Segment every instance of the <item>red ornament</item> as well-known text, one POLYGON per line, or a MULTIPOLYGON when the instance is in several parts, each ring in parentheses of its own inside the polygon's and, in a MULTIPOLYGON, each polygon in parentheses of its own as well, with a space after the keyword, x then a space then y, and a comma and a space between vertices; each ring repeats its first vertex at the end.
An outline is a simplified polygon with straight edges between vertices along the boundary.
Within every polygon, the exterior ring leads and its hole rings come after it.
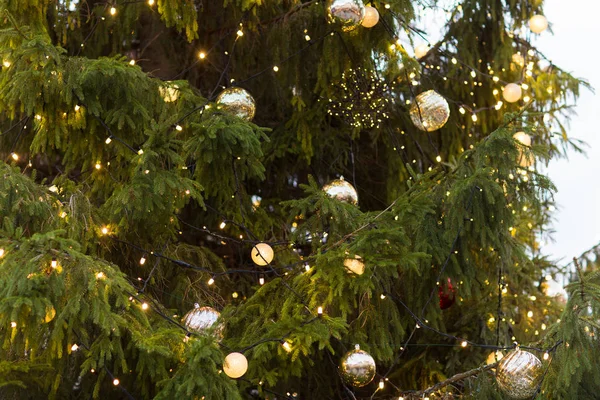
POLYGON ((456 289, 453 287, 451 279, 447 277, 447 283, 443 283, 439 285, 438 289, 439 301, 440 309, 444 310, 452 306, 455 302, 456 293, 456 289))

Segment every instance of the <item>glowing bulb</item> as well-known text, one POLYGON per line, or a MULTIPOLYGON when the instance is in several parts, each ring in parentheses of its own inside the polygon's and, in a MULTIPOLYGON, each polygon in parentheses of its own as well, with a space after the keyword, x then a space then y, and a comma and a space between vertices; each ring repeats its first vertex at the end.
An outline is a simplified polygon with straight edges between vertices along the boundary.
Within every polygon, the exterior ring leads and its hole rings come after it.
POLYGON ((384 388, 384 382, 382 378, 379 383, 379 390, 383 390, 384 388))
POLYGON ((149 6, 153 6, 155 2, 155 0, 148 0, 148 4, 149 6))
POLYGON ((287 353, 288 351, 288 353, 292 351, 292 348, 290 343, 286 341, 285 340, 282 344, 282 346, 287 353))
POLYGON ((142 256, 139 262, 141 264, 139 265, 144 265, 146 261, 146 258, 143 256, 142 256))
POLYGON ((108 233, 109 231, 107 227, 102 227, 101 231, 103 235, 109 234, 108 233))
POLYGON ((421 44, 417 46, 416 46, 414 50, 415 54, 415 58, 420 59, 426 55, 429 51, 429 46, 426 44, 421 44))
POLYGON ((175 128, 177 131, 181 131, 183 130, 182 126, 178 125, 177 124, 175 128))
POLYGON ((533 311, 528 311, 527 316, 527 317, 532 318, 533 316, 533 311))
POLYGON ((77 351, 79 347, 77 344, 73 344, 71 347, 71 351, 77 351))
POLYGON ((96 274, 96 278, 98 279, 102 279, 104 278, 104 274, 103 272, 99 272, 96 274))
POLYGON ((279 67, 277 66, 273 66, 273 70, 274 72, 278 72, 279 71, 279 67))
POLYGON ((112 140, 109 136, 105 141, 105 144, 110 144, 112 140))
POLYGON ((3 62, 3 66, 6 68, 10 67, 11 63, 7 60, 6 60, 4 61, 3 62))
POLYGON ((17 323, 13 321, 12 323, 11 321, 11 326, 12 328, 16 328, 17 327, 17 323))
POLYGON ((149 307, 149 306, 145 301, 141 306, 141 307, 143 310, 147 310, 149 307))
POLYGON ((461 343, 461 347, 466 348, 468 344, 468 342, 466 341, 462 341, 461 343))
POLYGON ((199 58, 201 59, 205 59, 206 55, 202 50, 199 54, 199 58))
POLYGON ((56 258, 55 258, 53 258, 51 262, 51 267, 55 269, 56 267, 57 269, 58 263, 56 258))
POLYGON ((110 14, 114 16, 115 15, 117 11, 115 7, 111 7, 110 10, 110 14))
POLYGON ((101 163, 99 162, 98 161, 95 165, 95 167, 97 170, 101 169, 101 163))
POLYGON ((118 386, 120 383, 119 379, 115 378, 113 381, 113 385, 116 386, 118 386))
POLYGON ((220 227, 219 225, 220 229, 224 229, 226 226, 226 222, 223 221, 220 225, 220 227))
POLYGON ((234 299, 238 298, 238 296, 239 296, 237 292, 234 292, 233 291, 232 296, 234 299))
POLYGON ((76 112, 80 110, 80 106, 79 105, 75 105, 74 109, 76 112))
POLYGON ((548 360, 549 358, 549 353, 547 352, 545 352, 543 356, 544 361, 545 360, 548 360))
POLYGON ((142 155, 144 153, 142 149, 139 149, 138 151, 138 155, 142 155))
POLYGON ((264 285, 265 281, 265 279, 263 275, 262 274, 259 278, 259 283, 261 286, 264 285))
POLYGON ((18 161, 19 159, 19 158, 18 154, 13 152, 11 155, 11 157, 14 159, 12 160, 18 161))
POLYGON ((323 315, 323 307, 319 306, 317 310, 318 315, 323 315))
POLYGON ((246 358, 243 354, 237 352, 233 352, 226 356, 223 364, 223 370, 228 377, 233 378, 238 378, 244 375, 248 368, 248 362, 246 358))
POLYGON ((238 37, 242 37, 244 34, 242 30, 241 29, 237 31, 237 35, 238 37))
POLYGON ((3 257, 5 253, 4 249, 0 248, 0 258, 1 258, 3 257))
POLYGON ((213 285, 215 281, 212 277, 208 280, 207 284, 209 285, 213 285))
POLYGON ((260 266, 265 266, 271 263, 274 257, 274 252, 272 248, 269 244, 265 243, 257 243, 253 248, 251 252, 251 257, 254 263, 260 266))

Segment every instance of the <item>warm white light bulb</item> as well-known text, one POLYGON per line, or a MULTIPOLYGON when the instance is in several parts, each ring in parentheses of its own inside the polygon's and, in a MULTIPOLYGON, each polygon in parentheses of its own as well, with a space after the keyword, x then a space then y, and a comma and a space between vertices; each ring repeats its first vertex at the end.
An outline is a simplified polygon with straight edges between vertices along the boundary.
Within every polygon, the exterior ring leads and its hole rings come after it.
POLYGON ((233 352, 226 356, 223 364, 223 370, 228 377, 233 378, 239 378, 245 374, 248 368, 248 362, 246 358, 243 354, 237 352, 233 352))
POLYGON ((274 257, 274 252, 272 248, 269 244, 265 243, 257 243, 253 248, 251 252, 251 257, 254 263, 260 266, 265 266, 271 263, 274 257))
POLYGON ((509 83, 504 87, 503 92, 503 97, 507 102, 512 103, 519 101, 522 95, 522 89, 520 85, 513 83, 509 83))
POLYGON ((530 18, 528 25, 531 30, 531 31, 537 34, 539 34, 546 30, 548 26, 548 21, 546 17, 542 15, 535 15, 530 18))
POLYGON ((429 51, 430 47, 426 44, 421 44, 415 47, 415 58, 420 59, 426 55, 429 51))

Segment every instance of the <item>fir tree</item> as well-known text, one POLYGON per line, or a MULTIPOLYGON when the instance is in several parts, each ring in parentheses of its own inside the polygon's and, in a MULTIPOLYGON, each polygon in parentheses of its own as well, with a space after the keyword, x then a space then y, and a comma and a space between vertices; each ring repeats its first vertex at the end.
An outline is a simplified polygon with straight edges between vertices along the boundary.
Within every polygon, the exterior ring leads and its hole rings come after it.
POLYGON ((374 27, 347 29, 328 14, 329 4, 313 0, 151 0, 145 1, 1 0, 0 141, 0 397, 4 399, 124 398, 129 399, 276 399, 506 398, 493 377, 495 349, 507 354, 517 342, 543 360, 544 377, 538 397, 557 399, 594 398, 600 389, 597 342, 600 277, 589 253, 579 260, 566 304, 544 291, 547 277, 564 272, 540 253, 538 243, 550 223, 554 186, 535 166, 579 148, 563 127, 571 105, 586 84, 545 59, 526 23, 543 12, 541 0, 464 0, 450 7, 442 38, 414 58, 412 48, 423 41, 415 23, 421 10, 442 6, 409 0, 372 1, 381 18, 374 27), (432 88, 450 102, 450 120, 435 133, 417 130, 409 114, 417 95, 432 88), (378 367, 374 382, 359 389, 346 383, 339 374, 339 361, 356 344, 373 356, 378 367), (241 118, 215 101, 225 87, 243 87, 257 100, 254 120, 241 118), (181 319, 196 303, 220 311, 220 320, 206 335, 193 331, 181 319), (359 205, 329 197, 321 186, 341 175, 358 190, 359 205), (225 355, 241 351, 249 362, 248 372, 235 381, 222 372, 225 355), (274 248, 274 259, 264 267, 253 263, 250 250, 261 241, 274 248), (511 82, 520 85, 524 97, 515 103, 504 102, 502 89, 511 82), (531 147, 513 138, 520 131, 532 137, 531 147), (358 264, 358 275, 344 266, 358 264))

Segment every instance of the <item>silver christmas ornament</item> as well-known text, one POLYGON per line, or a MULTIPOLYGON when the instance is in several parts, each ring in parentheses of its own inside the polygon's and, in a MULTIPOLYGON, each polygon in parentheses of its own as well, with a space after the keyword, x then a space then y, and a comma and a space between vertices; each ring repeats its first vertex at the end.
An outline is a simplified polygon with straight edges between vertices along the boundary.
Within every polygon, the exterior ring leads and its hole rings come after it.
POLYGON ((516 399, 528 399, 535 395, 542 380, 543 370, 541 361, 534 355, 526 351, 523 351, 517 348, 505 356, 498 364, 496 375, 497 384, 502 391, 509 396, 516 399))
POLYGON ((367 385, 374 379, 376 372, 376 366, 375 361, 371 355, 360 349, 359 345, 356 345, 354 350, 347 353, 342 359, 340 363, 340 372, 345 382, 350 385, 357 387, 362 387, 367 385))
POLYGON ((412 121, 417 128, 424 131, 431 132, 439 129, 443 127, 449 119, 450 111, 448 103, 445 98, 433 90, 429 90, 418 95, 410 110, 410 116, 412 121))
MULTIPOLYGON (((183 322, 188 330, 201 334, 206 334, 209 329, 213 328, 221 314, 211 307, 201 307, 197 304, 195 304, 195 308, 188 312, 183 318, 183 322)), ((218 337, 222 337, 223 325, 219 324, 215 327, 214 332, 218 337)))
POLYGON ((342 178, 334 180, 322 187, 323 191, 327 193, 331 197, 341 201, 355 205, 359 204, 358 203, 358 195, 356 190, 350 183, 346 181, 342 178))
POLYGON ((244 89, 237 87, 234 87, 223 90, 216 99, 216 102, 222 106, 225 110, 247 121, 251 121, 254 117, 256 109, 256 104, 254 99, 249 92, 244 89))
POLYGON ((351 31, 360 25, 365 15, 365 8, 361 0, 332 0, 329 7, 329 12, 331 19, 340 22, 344 31, 351 31))

